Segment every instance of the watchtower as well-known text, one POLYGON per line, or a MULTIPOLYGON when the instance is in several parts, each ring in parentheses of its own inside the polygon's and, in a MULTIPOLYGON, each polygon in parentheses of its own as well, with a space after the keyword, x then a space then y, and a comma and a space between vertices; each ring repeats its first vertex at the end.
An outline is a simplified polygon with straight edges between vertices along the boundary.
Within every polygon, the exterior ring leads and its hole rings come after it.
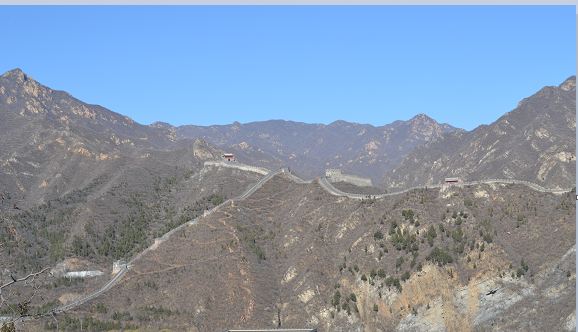
POLYGON ((235 157, 233 153, 224 153, 222 156, 222 158, 226 161, 235 161, 235 157))

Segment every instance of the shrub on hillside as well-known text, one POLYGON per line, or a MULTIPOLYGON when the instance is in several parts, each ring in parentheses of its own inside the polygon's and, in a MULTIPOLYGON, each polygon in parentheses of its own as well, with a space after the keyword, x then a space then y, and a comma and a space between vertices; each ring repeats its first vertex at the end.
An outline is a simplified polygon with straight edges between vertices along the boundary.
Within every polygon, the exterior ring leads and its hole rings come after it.
POLYGON ((434 247, 434 248, 431 252, 427 257, 426 259, 430 261, 432 261, 436 263, 440 266, 453 262, 453 259, 451 255, 442 249, 438 248, 439 247, 434 247))

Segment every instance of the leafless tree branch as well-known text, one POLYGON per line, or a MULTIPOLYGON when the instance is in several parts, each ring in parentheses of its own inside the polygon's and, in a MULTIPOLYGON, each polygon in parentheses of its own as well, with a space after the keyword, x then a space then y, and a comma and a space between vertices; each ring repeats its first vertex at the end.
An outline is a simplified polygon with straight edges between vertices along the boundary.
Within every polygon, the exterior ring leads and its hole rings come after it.
POLYGON ((24 277, 18 279, 11 275, 12 280, 0 286, 0 292, 5 288, 15 283, 20 282, 26 281, 31 278, 33 278, 33 279, 37 276, 49 270, 49 267, 47 267, 36 273, 31 273, 28 275, 24 277))

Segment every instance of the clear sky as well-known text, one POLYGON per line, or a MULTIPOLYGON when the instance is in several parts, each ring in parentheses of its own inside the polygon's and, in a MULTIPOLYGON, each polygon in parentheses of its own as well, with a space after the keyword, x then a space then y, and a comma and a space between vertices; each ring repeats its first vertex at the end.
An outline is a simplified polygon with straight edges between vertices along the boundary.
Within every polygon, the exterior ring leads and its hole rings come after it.
POLYGON ((363 6, 179 7, 63 7, 14 7, 0 6, 0 72, 19 67, 40 82, 53 88, 67 91, 84 101, 101 105, 146 124, 159 120, 175 124, 219 124, 274 119, 329 123, 337 119, 379 125, 425 113, 439 121, 468 129, 493 121, 516 106, 519 100, 530 95, 545 85, 557 85, 576 72, 576 10, 574 6, 492 7, 462 6, 363 6))

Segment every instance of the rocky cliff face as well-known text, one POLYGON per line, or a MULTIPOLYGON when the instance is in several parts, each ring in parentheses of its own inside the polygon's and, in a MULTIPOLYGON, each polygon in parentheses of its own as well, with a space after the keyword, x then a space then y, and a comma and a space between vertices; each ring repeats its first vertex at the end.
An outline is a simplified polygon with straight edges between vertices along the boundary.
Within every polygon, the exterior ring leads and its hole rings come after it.
POLYGON ((444 177, 457 176, 465 179, 508 178, 528 180, 551 188, 571 188, 575 186, 576 155, 576 102, 576 80, 574 75, 558 86, 545 87, 532 96, 521 101, 517 108, 501 117, 495 123, 481 126, 470 132, 457 132, 448 134, 441 139, 416 148, 394 169, 386 173, 384 181, 389 187, 410 187, 414 185, 439 183, 444 177))

